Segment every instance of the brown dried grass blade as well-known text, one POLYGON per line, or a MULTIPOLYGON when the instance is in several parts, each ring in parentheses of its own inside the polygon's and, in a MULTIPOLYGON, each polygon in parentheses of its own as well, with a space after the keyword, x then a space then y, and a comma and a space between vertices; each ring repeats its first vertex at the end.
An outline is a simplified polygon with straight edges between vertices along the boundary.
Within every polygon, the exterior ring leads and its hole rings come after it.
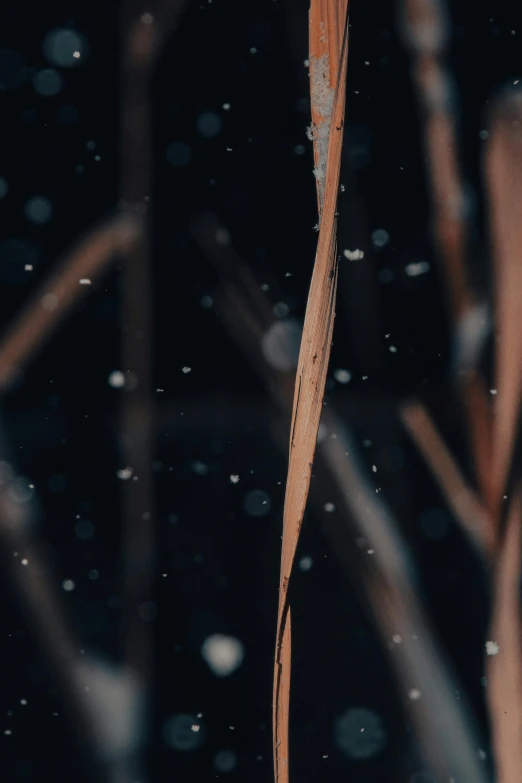
POLYGON ((79 747, 84 751, 83 760, 87 767, 87 780, 99 783, 109 783, 109 778, 102 767, 104 741, 89 706, 89 698, 79 676, 80 667, 86 660, 79 651, 82 645, 69 624, 66 611, 54 586, 53 570, 45 549, 34 534, 31 504, 15 503, 9 493, 9 484, 15 474, 5 457, 3 445, 3 435, 0 431, 0 452, 2 459, 0 486, 0 569, 4 583, 16 597, 27 619, 27 625, 47 665, 54 683, 58 689, 63 706, 79 747))
POLYGON ((138 236, 139 222, 128 217, 118 217, 93 230, 70 251, 44 284, 31 299, 7 331, 0 343, 0 391, 4 391, 23 369, 37 350, 52 333, 78 300, 89 291, 89 286, 79 284, 82 279, 94 280, 105 271, 108 265, 121 252, 132 245, 138 236))
POLYGON ((522 317, 522 224, 520 212, 522 201, 522 93, 513 91, 500 98, 493 116, 490 139, 486 161, 486 171, 490 203, 492 246, 494 267, 496 310, 496 331, 497 337, 495 379, 496 390, 493 429, 493 480, 494 502, 498 510, 512 460, 522 389, 522 363, 520 359, 520 324, 522 317))
POLYGON ((460 378, 460 389, 462 404, 467 415, 468 429, 475 470, 476 480, 482 499, 487 507, 491 507, 492 487, 491 465, 492 445, 492 413, 490 401, 490 396, 483 378, 474 368, 460 378))
POLYGON ((458 143, 450 77, 444 63, 444 55, 448 38, 448 27, 444 0, 402 0, 403 35, 412 57, 412 72, 423 114, 424 142, 427 156, 434 214, 434 234, 443 269, 449 308, 454 327, 459 357, 457 368, 460 397, 466 413, 478 485, 484 498, 489 498, 491 481, 490 462, 490 399, 474 367, 478 357, 484 332, 480 327, 471 342, 471 357, 465 348, 470 336, 469 327, 475 320, 477 308, 474 304, 474 295, 469 283, 465 260, 468 229, 465 215, 464 192, 458 159, 458 143), (472 366, 466 366, 471 358, 472 366))
MULTIPOLYGON (((311 500, 334 555, 362 598, 371 619, 375 623, 401 683, 419 686, 424 697, 413 702, 403 686, 405 709, 416 729, 423 752, 435 777, 444 780, 451 775, 478 783, 485 783, 485 774, 475 752, 480 743, 462 699, 454 699, 455 685, 420 601, 406 542, 402 539, 395 521, 368 481, 356 456, 357 450, 347 431, 329 407, 323 411, 322 422, 331 436, 320 442, 314 464, 315 479, 311 489, 311 500), (374 552, 371 558, 361 558, 360 539, 365 539, 374 552), (325 500, 333 501, 340 514, 324 512, 325 500), (407 642, 398 646, 389 640, 398 634, 407 642)), ((273 312, 252 273, 229 245, 224 248, 215 241, 218 225, 213 217, 193 222, 193 237, 227 281, 216 295, 215 308, 227 331, 263 379, 273 399, 284 413, 292 408, 291 375, 277 370, 266 362, 260 349, 260 338, 274 321, 273 312), (229 280, 233 271, 235 283, 229 280)), ((273 428, 275 441, 283 451, 287 448, 280 425, 273 428)), ((281 671, 285 680, 289 675, 288 666, 281 671)))
POLYGON ((508 516, 505 534, 499 552, 495 568, 493 610, 490 631, 490 640, 498 646, 498 654, 488 656, 486 666, 488 685, 487 691, 496 764, 497 783, 518 783, 522 778, 522 632, 521 626, 519 589, 521 568, 522 523, 522 493, 520 484, 516 489, 508 516))
POLYGON ((487 562, 489 562, 493 553, 494 541, 493 528, 488 513, 463 477, 460 469, 438 431, 424 406, 416 401, 401 406, 400 415, 403 423, 429 467, 449 506, 465 532, 487 562))
MULTIPOLYGON (((403 696, 404 707, 413 726, 429 771, 437 781, 457 780, 486 783, 486 774, 476 752, 479 740, 473 720, 464 699, 454 697, 458 686, 420 598, 414 562, 392 513, 375 489, 357 455, 357 448, 352 435, 328 408, 321 421, 334 437, 326 437, 318 447, 318 479, 321 466, 327 466, 329 475, 333 478, 338 494, 329 491, 343 517, 342 521, 336 520, 336 515, 324 512, 324 496, 318 510, 325 534, 351 580, 357 574, 358 584, 371 608, 371 616, 397 676, 397 684, 403 696), (346 534, 338 534, 338 525, 346 526, 352 541, 365 541, 364 548, 358 547, 358 555, 349 563, 346 557, 346 534), (413 685, 421 690, 422 699, 412 702, 410 692, 413 685), (360 557, 368 546, 373 555, 361 563, 360 557)), ((314 481, 313 490, 318 489, 318 482, 314 481)))
POLYGON ((347 48, 347 0, 312 0, 310 18, 311 93, 316 172, 321 223, 317 251, 307 306, 298 365, 292 417, 288 474, 285 500, 274 678, 273 718, 274 769, 276 781, 289 782, 289 714, 291 650, 290 609, 287 598, 287 590, 308 495, 332 337, 337 276, 336 214, 340 172, 346 84, 347 48))
POLYGON ((406 44, 411 51, 413 76, 424 117, 424 138, 431 183, 434 214, 434 231, 443 266, 452 317, 457 322, 471 303, 464 260, 465 232, 462 185, 458 162, 458 151, 454 115, 451 104, 451 84, 443 61, 448 35, 446 16, 443 0, 402 0, 403 34, 406 44))

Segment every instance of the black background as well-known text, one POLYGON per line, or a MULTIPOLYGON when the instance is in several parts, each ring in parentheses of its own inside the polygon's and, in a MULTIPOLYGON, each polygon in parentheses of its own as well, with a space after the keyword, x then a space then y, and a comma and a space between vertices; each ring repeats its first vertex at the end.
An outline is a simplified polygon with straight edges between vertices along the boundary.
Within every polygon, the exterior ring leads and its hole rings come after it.
MULTIPOLYGON (((307 1, 195 0, 165 50, 153 81, 154 188, 151 195, 154 245, 154 389, 157 408, 166 411, 154 445, 159 556, 156 569, 154 689, 147 753, 150 781, 214 780, 263 781, 271 780, 271 687, 285 462, 269 431, 273 410, 254 371, 202 298, 211 296, 218 283, 215 271, 191 239, 187 226, 193 212, 209 207, 229 230, 234 247, 261 282, 268 282, 270 303, 285 302, 294 316, 302 318, 314 256, 317 216, 311 145, 308 140, 307 1), (230 678, 216 679, 200 655, 201 642, 211 633, 228 633, 243 640, 244 664, 230 678), (185 754, 171 750, 161 737, 164 720, 178 712, 203 713, 207 739, 199 750, 185 754), (256 519, 244 512, 244 493, 256 488, 271 496, 271 512, 256 519), (213 139, 200 136, 196 122, 204 111, 221 117, 221 131, 213 139), (165 153, 172 141, 188 145, 192 156, 185 167, 170 166, 165 153), (213 758, 226 748, 237 754, 235 770, 218 774, 213 758), (194 460, 209 466, 206 476, 193 471, 194 460)), ((415 393, 428 400, 464 466, 469 463, 449 380, 450 344, 442 291, 431 239, 430 206, 420 124, 407 56, 398 32, 397 2, 352 0, 343 177, 347 187, 340 206, 340 247, 365 248, 364 276, 342 258, 332 368, 348 368, 354 377, 347 387, 330 378, 327 398, 340 409, 358 406, 364 413, 352 425, 359 440, 374 439, 363 455, 370 466, 391 446, 400 448, 400 468, 384 469, 379 480, 415 553, 422 596, 489 745, 481 679, 488 610, 484 578, 452 518, 438 542, 423 537, 419 516, 444 504, 422 463, 389 412, 395 399, 415 393), (429 261, 429 272, 413 279, 403 273, 407 263, 429 261), (372 251, 371 232, 380 227, 390 233, 388 246, 372 251), (387 333, 399 350, 388 352, 387 333)), ((5 7, 1 17, 1 168, 10 190, 0 202, 2 242, 18 238, 26 245, 0 244, 1 321, 4 328, 73 240, 116 207, 118 199, 119 4, 103 2, 36 3, 20 0, 5 7), (41 49, 45 34, 60 26, 79 30, 89 43, 89 56, 76 68, 62 69, 63 89, 54 97, 40 96, 32 85, 33 74, 49 65, 41 49), (27 221, 23 205, 34 195, 45 195, 53 205, 53 217, 42 227, 27 221), (32 273, 22 271, 29 253, 34 265, 32 273)), ((3 399, 3 424, 12 462, 35 486, 35 523, 54 561, 57 586, 71 578, 77 587, 62 599, 84 645, 116 661, 119 652, 120 494, 117 418, 122 392, 107 384, 109 373, 119 367, 120 272, 116 268, 97 284, 3 399), (94 524, 94 536, 85 542, 74 533, 77 514, 94 524)), ((421 761, 382 648, 349 583, 310 514, 306 520, 297 557, 312 556, 312 569, 296 573, 294 583, 294 669, 291 764, 295 781, 420 781, 421 761), (352 705, 370 707, 381 716, 387 731, 386 749, 368 761, 350 761, 333 743, 334 718, 352 705)), ((499 88, 521 76, 522 59, 516 2, 450 2, 452 39, 447 57, 454 77, 461 159, 474 229, 468 258, 478 290, 488 292, 487 225, 481 170, 488 103, 499 88)), ((82 762, 62 713, 60 701, 22 613, 5 580, 1 584, 0 667, 0 764, 6 780, 82 780, 82 762)))

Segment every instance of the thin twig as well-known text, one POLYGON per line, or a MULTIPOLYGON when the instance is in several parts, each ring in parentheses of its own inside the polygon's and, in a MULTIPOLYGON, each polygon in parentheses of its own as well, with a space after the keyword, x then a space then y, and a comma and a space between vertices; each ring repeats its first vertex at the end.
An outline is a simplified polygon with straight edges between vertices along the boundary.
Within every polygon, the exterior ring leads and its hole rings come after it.
POLYGON ((77 302, 90 291, 90 283, 96 281, 100 275, 107 271, 109 265, 117 256, 136 242, 141 225, 135 218, 118 216, 91 231, 71 249, 50 276, 26 304, 21 313, 9 327, 0 344, 0 392, 5 391, 22 372, 27 364, 77 302))
POLYGON ((51 570, 43 550, 31 534, 32 522, 26 505, 17 504, 10 498, 8 473, 10 469, 7 462, 3 462, 0 480, 0 550, 3 574, 28 617, 30 631, 34 636, 42 653, 47 661, 53 678, 57 684, 64 707, 69 717, 79 745, 84 751, 94 781, 113 782, 103 771, 104 742, 93 719, 86 696, 85 688, 79 677, 81 660, 80 645, 75 639, 51 577, 51 570))
POLYGON ((137 479, 122 486, 123 504, 122 565, 123 569, 122 626, 123 656, 144 682, 148 681, 151 655, 151 627, 140 614, 140 606, 151 599, 154 557, 152 467, 151 343, 152 339, 151 246, 148 211, 152 185, 151 176, 152 151, 150 97, 151 64, 156 50, 156 32, 153 17, 147 14, 148 5, 140 0, 127 0, 122 5, 121 127, 120 142, 121 168, 120 188, 122 207, 127 213, 139 215, 145 226, 139 241, 126 255, 123 268, 123 289, 121 343, 121 368, 125 375, 125 387, 121 415, 121 447, 123 464, 131 469, 137 479))
POLYGON ((425 407, 420 402, 411 402, 400 406, 400 416, 405 426, 428 465, 455 517, 472 543, 478 550, 486 562, 490 561, 493 553, 494 545, 493 526, 486 510, 465 480, 457 464, 435 426, 425 407))
MULTIPOLYGON (((416 729, 421 749, 436 780, 487 781, 477 757, 473 722, 467 707, 455 701, 455 684, 444 654, 438 645, 430 623, 419 599, 414 568, 409 556, 408 548, 390 511, 368 480, 357 456, 357 449, 347 430, 329 409, 321 419, 329 434, 318 447, 318 461, 326 466, 336 485, 338 510, 356 531, 355 537, 365 542, 358 553, 365 561, 360 574, 372 609, 374 622, 396 673, 404 704, 416 729), (411 693, 420 692, 420 699, 412 704, 411 693)), ((323 514, 323 526, 331 534, 333 514, 323 514)))
POLYGON ((487 501, 490 495, 491 476, 490 465, 490 408, 488 395, 474 365, 479 357, 485 333, 483 328, 469 329, 470 322, 477 321, 477 307, 465 264, 468 236, 464 190, 458 159, 458 144, 451 81, 444 63, 444 56, 448 38, 448 26, 444 0, 402 0, 403 36, 411 54, 413 76, 422 109, 425 147, 428 161, 434 216, 434 234, 444 273, 450 314, 454 330, 458 361, 456 369, 460 397, 467 419, 477 480, 483 499, 487 501))
POLYGON ((122 47, 121 82, 121 204, 125 214, 138 215, 145 224, 140 241, 127 251, 123 272, 123 290, 121 355, 122 369, 126 375, 125 392, 121 419, 122 455, 125 465, 131 467, 139 480, 125 483, 123 494, 123 565, 124 571, 122 636, 125 660, 146 680, 149 674, 151 651, 151 625, 140 615, 140 607, 150 599, 152 589, 154 556, 154 518, 152 477, 153 433, 153 409, 151 393, 152 299, 152 251, 149 220, 149 205, 152 194, 152 138, 150 94, 151 79, 163 48, 175 29, 187 4, 187 0, 157 0, 152 4, 147 0, 126 0, 122 5, 121 27, 122 47))
POLYGON ((487 695, 490 713, 496 764, 496 783, 519 783, 522 777, 522 669, 521 665, 522 635, 520 612, 520 585, 522 533, 522 493, 520 485, 515 490, 509 510, 505 532, 495 565, 492 617, 490 627, 490 642, 492 649, 488 650, 487 665, 487 695))
POLYGON ((493 438, 493 510, 498 513, 510 469, 518 425, 522 392, 522 363, 520 359, 520 324, 522 316, 522 224, 520 218, 520 206, 522 199, 522 92, 513 90, 498 99, 493 115, 486 161, 486 171, 489 193, 496 308, 496 351, 493 438))
POLYGON ((435 235, 444 269, 451 313, 457 323, 470 305, 467 275, 464 262, 465 244, 464 200, 458 161, 458 152, 450 81, 443 60, 448 37, 447 21, 443 0, 402 0, 403 37, 411 53, 413 77, 423 112, 425 144, 431 180, 435 235))
MULTIPOLYGON (((152 598, 156 549, 152 466, 154 445, 154 414, 152 393, 152 347, 153 343, 152 294, 152 241, 150 228, 149 209, 152 193, 152 140, 151 79, 163 48, 186 6, 186 0, 149 2, 145 0, 123 0, 121 12, 121 91, 120 146, 121 166, 120 189, 121 207, 125 214, 138 215, 144 226, 138 242, 127 251, 123 268, 123 291, 121 345, 121 366, 126 378, 120 424, 122 461, 133 470, 134 480, 123 485, 123 506, 122 561, 123 571, 121 636, 124 660, 138 679, 142 690, 143 715, 149 712, 153 638, 151 625, 146 613, 148 603, 152 598)), ((122 783, 128 783, 143 775, 141 749, 138 745, 120 771, 122 783)))

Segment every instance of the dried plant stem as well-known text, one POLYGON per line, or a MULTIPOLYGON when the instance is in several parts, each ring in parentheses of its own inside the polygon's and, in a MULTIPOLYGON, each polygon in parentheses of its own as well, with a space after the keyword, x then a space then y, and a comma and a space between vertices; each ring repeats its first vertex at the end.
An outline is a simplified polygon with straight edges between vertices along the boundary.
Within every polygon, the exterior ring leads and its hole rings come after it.
POLYGON ((518 783, 522 775, 522 632, 520 614, 520 586, 522 534, 522 492, 519 484, 515 491, 508 515, 505 533, 495 563, 492 618, 490 628, 490 638, 498 647, 498 654, 487 657, 487 694, 490 713, 493 719, 491 727, 495 751, 497 783, 518 783))
MULTIPOLYGON (((395 670, 405 707, 416 730, 423 754, 436 780, 460 779, 486 782, 486 777, 477 758, 474 728, 465 706, 454 699, 455 685, 444 655, 439 648, 429 620, 419 599, 413 564, 409 559, 407 546, 391 513, 366 477, 357 456, 357 449, 347 430, 329 409, 321 419, 329 434, 318 447, 317 463, 327 467, 329 475, 334 479, 336 508, 342 516, 344 527, 349 519, 355 528, 352 537, 366 542, 358 551, 359 560, 364 559, 360 572, 372 611, 372 618, 395 670), (411 689, 418 689, 421 694, 419 701, 413 703, 410 696, 411 689)), ((331 541, 336 521, 323 513, 323 527, 331 541)), ((334 551, 342 549, 341 541, 336 541, 334 551)), ((348 575, 353 578, 353 565, 348 575)))
MULTIPOLYGON (((315 477, 311 490, 311 499, 333 552, 361 597, 382 639, 403 690, 405 707, 416 729, 423 752, 435 776, 444 780, 450 773, 465 780, 486 783, 475 752, 478 743, 462 702, 453 697, 454 685, 417 595, 407 548, 392 517, 376 496, 356 458, 356 450, 342 426, 329 409, 324 409, 321 421, 330 435, 318 445, 314 466, 315 477), (423 692, 419 702, 409 699, 407 683, 423 692), (325 501, 333 501, 337 511, 333 514, 324 512, 325 501), (399 645, 391 642, 398 634, 405 641, 399 645), (366 540, 363 550, 355 542, 366 540), (374 551, 370 557, 365 553, 368 547, 374 551)), ((261 336, 266 333, 274 322, 273 312, 250 271, 229 246, 225 248, 217 244, 215 238, 219 225, 211 215, 192 223, 192 236, 225 279, 215 298, 216 310, 226 329, 262 378, 271 396, 284 415, 285 427, 292 409, 291 374, 276 371, 261 354, 261 336)), ((274 428, 274 439, 281 449, 286 450, 286 440, 280 425, 274 428)), ((281 675, 287 679, 289 671, 284 667, 281 675)))
POLYGON ((123 270, 123 291, 121 345, 121 367, 127 377, 121 415, 121 445, 124 464, 132 468, 136 480, 124 483, 123 492, 123 534, 122 538, 123 592, 122 640, 124 658, 143 679, 147 681, 150 664, 151 646, 150 625, 140 615, 140 605, 150 600, 154 558, 152 469, 151 342, 152 338, 151 265, 150 230, 148 223, 148 204, 151 193, 151 115, 149 101, 151 64, 155 50, 155 24, 145 14, 149 6, 139 0, 127 0, 122 7, 121 140, 121 192, 122 208, 130 214, 138 215, 145 225, 139 242, 126 254, 123 270))
POLYGON ((486 159, 486 173, 489 192, 496 309, 495 389, 492 434, 492 474, 490 504, 497 528, 497 551, 493 584, 494 594, 490 636, 499 646, 499 656, 488 660, 488 694, 498 779, 499 783, 515 783, 522 778, 522 636, 520 621, 521 533, 522 497, 519 466, 514 462, 515 443, 519 429, 522 388, 522 369, 519 334, 522 311, 522 231, 519 214, 522 197, 522 93, 512 90, 501 96, 494 109, 489 143, 486 159), (505 530, 501 529, 502 507, 509 481, 513 485, 505 530))
POLYGON ((488 510, 489 524, 491 529, 488 535, 491 540, 495 535, 495 512, 493 498, 494 488, 491 464, 493 446, 492 441, 492 427, 493 423, 490 396, 483 377, 472 367, 459 378, 460 395, 467 419, 471 447, 479 493, 485 506, 488 510))
MULTIPOLYGON (((124 650, 125 666, 121 668, 122 680, 113 679, 111 687, 133 689, 131 713, 139 712, 137 701, 141 684, 136 673, 146 682, 150 660, 150 634, 139 614, 139 605, 149 597, 152 579, 151 466, 150 341, 151 332, 150 277, 151 252, 146 215, 151 185, 151 138, 149 98, 150 78, 162 47, 185 7, 188 0, 157 0, 151 14, 151 4, 142 0, 125 0, 122 11, 122 157, 121 214, 88 234, 72 251, 27 306, 0 343, 0 390, 6 390, 57 325, 115 257, 125 258, 124 315, 122 362, 128 373, 128 393, 122 417, 125 454, 139 476, 139 490, 126 498, 124 549, 124 650)), ((31 617, 31 624, 48 658, 93 770, 93 778, 102 783, 126 783, 137 778, 141 736, 136 735, 137 714, 128 714, 131 701, 122 710, 117 699, 108 703, 103 692, 84 695, 92 689, 84 685, 100 675, 97 688, 109 686, 112 675, 103 672, 95 662, 82 659, 50 584, 44 554, 27 533, 27 519, 15 508, 2 484, 0 491, 0 547, 22 604, 31 617), (128 735, 122 748, 121 726, 109 737, 113 721, 121 721, 128 735)))
POLYGON ((337 278, 336 209, 339 185, 346 82, 348 17, 346 0, 312 0, 310 15, 310 61, 316 65, 311 71, 311 101, 313 106, 315 159, 321 223, 316 257, 307 306, 298 365, 291 426, 289 463, 285 498, 274 677, 273 724, 274 772, 276 781, 289 782, 289 719, 291 640, 291 612, 288 600, 288 586, 307 500, 332 339, 337 278))
POLYGON ((522 201, 522 94, 518 91, 512 91, 499 100, 494 113, 486 160, 486 171, 490 201, 492 245, 495 279, 496 327, 496 353, 493 434, 493 510, 498 513, 510 469, 518 426, 522 388, 522 363, 520 359, 520 324, 522 316, 522 224, 520 218, 520 205, 522 201))
POLYGON ((486 563, 491 559, 494 549, 493 527, 488 513, 462 475, 461 471, 435 426, 425 407, 420 402, 411 402, 400 407, 400 416, 405 426, 428 465, 455 517, 472 543, 478 550, 486 563))
POLYGON ((77 302, 90 291, 89 284, 80 284, 81 279, 95 282, 117 256, 136 242, 140 229, 140 222, 133 217, 117 216, 91 231, 70 251, 24 308, 22 312, 8 329, 0 343, 0 391, 5 391, 22 372, 27 364, 77 302))
MULTIPOLYGON (((434 234, 444 273, 449 308, 458 348, 474 305, 474 295, 471 290, 466 269, 467 227, 464 191, 458 160, 458 145, 451 82, 443 61, 448 35, 444 0, 403 0, 404 38, 411 51, 413 76, 423 113, 424 134, 431 186, 434 215, 434 234)), ((467 364, 469 357, 463 356, 457 365, 457 380, 461 402, 467 419, 477 480, 483 499, 487 501, 491 494, 490 407, 488 394, 473 366, 461 366, 462 359, 467 364)), ((481 331, 474 340, 481 339, 481 331)), ((473 344, 474 362, 476 350, 473 344)))
POLYGON ((521 539, 522 493, 519 486, 516 490, 510 507, 505 534, 496 533, 489 514, 481 505, 462 477, 459 469, 421 404, 409 404, 401 409, 402 419, 428 464, 456 517, 482 554, 485 565, 492 571, 493 606, 490 624, 490 640, 499 645, 500 655, 487 659, 488 684, 487 695, 492 724, 498 783, 515 783, 520 780, 522 768, 522 631, 520 623, 519 587, 521 566, 521 539))
POLYGON ((458 162, 458 152, 450 81, 442 59, 445 50, 448 34, 443 0, 402 0, 403 37, 411 52, 413 77, 423 113, 425 144, 431 182, 434 213, 435 234, 444 270, 451 314, 457 323, 471 304, 464 260, 465 256, 465 233, 463 193, 458 162))
MULTIPOLYGON (((488 669, 495 673, 488 690, 499 779, 511 783, 522 779, 522 755, 517 751, 522 741, 522 721, 520 703, 522 676, 518 590, 513 587, 520 577, 518 528, 520 524, 520 497, 515 498, 504 539, 501 532, 502 497, 513 468, 512 462, 519 421, 522 390, 522 363, 519 358, 519 332, 522 313, 522 232, 519 209, 522 198, 522 95, 512 90, 499 101, 494 113, 486 166, 491 209, 496 313, 495 391, 493 416, 488 392, 475 366, 478 353, 474 344, 472 367, 458 367, 461 398, 466 412, 478 484, 487 511, 486 520, 473 512, 469 491, 463 493, 460 472, 426 416, 417 406, 403 411, 403 418, 424 454, 456 515, 482 550, 494 573, 493 583, 495 596, 491 625, 493 633, 503 637, 502 670, 509 671, 509 678, 500 674, 500 665, 489 663, 488 669), (506 542, 515 539, 514 551, 507 563, 506 542)), ((464 263, 466 240, 462 189, 458 168, 455 126, 450 99, 450 83, 441 61, 446 38, 442 0, 403 0, 406 37, 413 51, 414 75, 424 111, 425 133, 435 209, 435 234, 444 264, 448 293, 458 341, 462 336, 473 305, 464 263)))
POLYGON ((51 571, 44 552, 30 533, 31 522, 25 507, 15 503, 9 498, 6 483, 2 478, 0 485, 0 558, 3 564, 2 572, 27 616, 30 630, 49 666, 53 679, 57 684, 64 707, 71 722, 77 740, 85 755, 93 781, 115 783, 103 768, 102 762, 103 754, 102 743, 85 698, 85 693, 78 676, 78 669, 81 658, 80 647, 67 621, 56 590, 52 587, 51 571))
POLYGON ((121 30, 122 42, 121 87, 121 180, 120 192, 122 208, 125 213, 139 216, 145 225, 138 241, 127 253, 123 269, 123 290, 121 364, 127 378, 121 419, 122 453, 124 463, 132 468, 137 481, 125 482, 123 498, 123 564, 124 570, 122 635, 125 659, 146 681, 149 672, 151 652, 151 625, 140 615, 140 607, 150 600, 153 578, 154 550, 154 520, 152 474, 153 444, 153 409, 151 393, 152 299, 152 251, 149 218, 149 205, 152 193, 152 137, 150 95, 151 78, 161 50, 176 27, 187 4, 187 0, 157 0, 151 4, 148 0, 125 0, 122 6, 121 30))

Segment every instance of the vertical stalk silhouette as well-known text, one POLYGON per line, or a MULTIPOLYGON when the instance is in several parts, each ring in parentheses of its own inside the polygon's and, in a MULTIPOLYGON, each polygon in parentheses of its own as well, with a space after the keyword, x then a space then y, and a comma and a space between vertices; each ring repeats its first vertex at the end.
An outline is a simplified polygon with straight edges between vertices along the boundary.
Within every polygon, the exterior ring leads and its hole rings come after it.
POLYGON ((288 587, 308 495, 332 338, 338 265, 336 236, 337 216, 336 211, 339 185, 345 102, 348 35, 347 0, 312 0, 310 11, 310 73, 312 116, 312 128, 320 223, 317 252, 307 305, 296 379, 291 427, 289 463, 285 499, 274 674, 273 721, 274 774, 277 782, 289 783, 289 722, 291 655, 291 612, 288 600, 288 587))

